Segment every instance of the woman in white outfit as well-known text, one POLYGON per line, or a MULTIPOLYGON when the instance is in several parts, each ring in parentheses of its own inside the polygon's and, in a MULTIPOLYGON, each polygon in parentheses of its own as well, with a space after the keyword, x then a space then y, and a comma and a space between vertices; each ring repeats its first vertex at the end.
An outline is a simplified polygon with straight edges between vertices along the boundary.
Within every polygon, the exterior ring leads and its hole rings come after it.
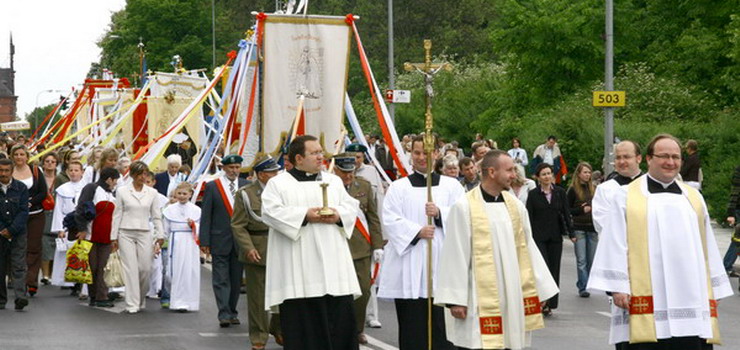
POLYGON ((151 266, 155 250, 153 243, 155 239, 158 247, 164 242, 164 235, 160 207, 157 200, 157 190, 144 185, 148 170, 148 166, 139 160, 131 164, 129 174, 132 180, 130 185, 119 187, 116 191, 116 204, 113 216, 111 239, 113 246, 113 251, 120 249, 120 255, 122 263, 125 286, 125 296, 126 308, 123 313, 136 313, 145 307, 146 293, 149 288, 149 280, 151 272, 151 266), (153 224, 153 231, 150 227, 150 219, 153 224))

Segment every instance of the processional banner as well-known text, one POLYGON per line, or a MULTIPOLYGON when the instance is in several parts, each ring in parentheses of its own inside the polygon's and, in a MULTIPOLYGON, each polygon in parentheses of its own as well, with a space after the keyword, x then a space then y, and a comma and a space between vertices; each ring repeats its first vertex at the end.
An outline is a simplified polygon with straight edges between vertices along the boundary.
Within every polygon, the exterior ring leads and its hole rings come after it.
POLYGON ((283 138, 289 131, 296 117, 300 96, 304 96, 305 133, 324 138, 323 148, 332 151, 341 138, 341 128, 343 121, 344 97, 347 82, 351 28, 345 21, 345 17, 275 15, 271 14, 264 17, 264 61, 263 100, 262 151, 270 153, 279 151, 283 138))
MULTIPOLYGON (((151 88, 147 106, 148 112, 147 129, 149 142, 163 134, 172 126, 175 121, 208 84, 208 79, 194 75, 157 72, 154 76, 150 76, 151 88)), ((199 110, 187 123, 181 132, 186 131, 192 141, 192 147, 197 146, 199 152, 201 147, 200 141, 204 138, 203 113, 199 110)), ((157 171, 166 169, 166 159, 151 165, 157 171)))

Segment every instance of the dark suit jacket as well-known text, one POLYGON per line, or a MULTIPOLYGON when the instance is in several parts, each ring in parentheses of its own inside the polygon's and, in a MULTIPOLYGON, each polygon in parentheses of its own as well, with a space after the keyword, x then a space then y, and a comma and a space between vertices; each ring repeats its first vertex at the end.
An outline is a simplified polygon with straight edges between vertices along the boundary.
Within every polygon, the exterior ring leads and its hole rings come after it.
POLYGON ((169 185, 169 177, 167 171, 165 171, 155 175, 155 180, 156 182, 154 188, 161 194, 165 196, 168 196, 167 191, 167 189, 169 185))
MULTIPOLYGON (((206 247, 210 247, 212 255, 228 255, 235 247, 231 226, 231 218, 228 213, 224 202, 214 180, 205 185, 204 195, 201 205, 201 221, 199 237, 202 246, 206 247)), ((239 189, 250 182, 238 177, 237 182, 239 189)), ((228 186, 224 189, 228 192, 228 186)))
MULTIPOLYGON (((26 234, 26 228, 29 211, 29 192, 26 186, 19 181, 12 179, 6 194, 0 189, 0 230, 7 228, 10 233, 13 237, 26 234)), ((42 180, 45 186, 45 181, 42 180)), ((3 256, 3 259, 8 257, 3 256)))
POLYGON ((567 203, 565 190, 557 186, 553 187, 551 202, 548 201, 541 189, 540 185, 529 192, 526 205, 528 212, 534 241, 542 241, 562 239, 560 235, 571 235, 573 230, 571 215, 567 203))

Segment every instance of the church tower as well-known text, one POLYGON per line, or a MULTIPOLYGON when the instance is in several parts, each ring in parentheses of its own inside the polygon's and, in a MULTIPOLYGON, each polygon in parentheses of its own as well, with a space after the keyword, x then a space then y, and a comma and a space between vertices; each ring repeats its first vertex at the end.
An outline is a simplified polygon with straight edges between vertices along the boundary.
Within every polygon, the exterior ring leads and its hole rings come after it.
POLYGON ((9 46, 10 62, 10 68, 0 68, 0 123, 5 122, 13 121, 16 119, 17 105, 17 97, 15 94, 15 89, 14 82, 15 78, 14 61, 15 47, 13 43, 12 34, 11 32, 9 46))

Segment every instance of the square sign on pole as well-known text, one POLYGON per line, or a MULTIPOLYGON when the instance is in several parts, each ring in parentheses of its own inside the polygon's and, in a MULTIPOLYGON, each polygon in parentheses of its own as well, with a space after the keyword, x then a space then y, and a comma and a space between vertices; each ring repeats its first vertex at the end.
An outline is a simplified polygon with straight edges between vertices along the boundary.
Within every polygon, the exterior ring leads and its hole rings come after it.
POLYGON ((410 103, 411 91, 409 90, 397 90, 387 89, 385 92, 385 96, 386 102, 391 103, 410 103))

